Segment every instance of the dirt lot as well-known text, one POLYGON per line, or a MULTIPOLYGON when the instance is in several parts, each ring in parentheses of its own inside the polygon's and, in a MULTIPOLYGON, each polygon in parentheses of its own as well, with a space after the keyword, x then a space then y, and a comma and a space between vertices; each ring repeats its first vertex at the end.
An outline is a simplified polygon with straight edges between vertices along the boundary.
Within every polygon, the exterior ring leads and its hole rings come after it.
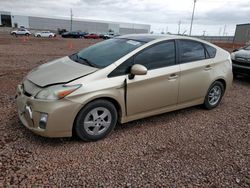
POLYGON ((106 139, 93 143, 86 143, 73 138, 53 139, 43 138, 34 134, 22 126, 18 119, 14 99, 16 85, 20 83, 28 71, 40 64, 71 53, 98 41, 97 40, 71 39, 40 39, 30 38, 26 41, 22 38, 14 38, 0 33, 0 123, 0 187, 12 185, 31 186, 60 186, 64 187, 73 186, 96 187, 167 187, 250 187, 250 80, 246 78, 239 78, 235 80, 233 86, 217 109, 210 111, 205 110, 198 106, 133 122, 120 126, 106 139))

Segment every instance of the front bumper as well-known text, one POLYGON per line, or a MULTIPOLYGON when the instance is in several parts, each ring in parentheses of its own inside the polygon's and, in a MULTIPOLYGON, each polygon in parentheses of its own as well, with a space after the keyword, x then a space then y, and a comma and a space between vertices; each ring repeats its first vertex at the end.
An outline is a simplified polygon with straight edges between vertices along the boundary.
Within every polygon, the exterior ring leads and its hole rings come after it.
POLYGON ((46 137, 68 137, 72 136, 72 131, 74 120, 78 112, 81 107, 81 104, 76 103, 66 99, 64 99, 53 101, 48 101, 35 99, 31 97, 26 96, 23 91, 21 85, 18 85, 17 92, 17 97, 16 99, 18 114, 21 121, 25 126, 33 132, 39 135, 46 137), (41 128, 41 124, 39 127, 39 123, 41 119, 42 114, 47 114, 47 122, 45 128, 41 128))

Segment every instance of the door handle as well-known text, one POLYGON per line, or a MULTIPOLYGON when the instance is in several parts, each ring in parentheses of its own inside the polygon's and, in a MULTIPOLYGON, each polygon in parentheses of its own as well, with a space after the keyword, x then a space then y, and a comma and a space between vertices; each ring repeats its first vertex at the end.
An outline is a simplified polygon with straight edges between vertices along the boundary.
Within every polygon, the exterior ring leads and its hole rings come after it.
POLYGON ((169 77, 169 80, 177 79, 178 77, 178 75, 174 73, 175 74, 171 74, 169 77))
POLYGON ((212 69, 212 66, 210 65, 206 65, 208 66, 205 66, 204 70, 207 71, 212 69))

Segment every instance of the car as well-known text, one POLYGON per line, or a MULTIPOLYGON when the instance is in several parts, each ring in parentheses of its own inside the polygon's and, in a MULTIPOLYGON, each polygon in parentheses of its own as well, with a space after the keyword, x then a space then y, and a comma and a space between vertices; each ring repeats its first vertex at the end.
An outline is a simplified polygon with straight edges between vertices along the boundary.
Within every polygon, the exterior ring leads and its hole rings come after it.
POLYGON ((84 141, 96 141, 105 137, 113 130, 117 123, 123 123, 196 105, 202 105, 208 109, 213 109, 218 106, 225 92, 230 88, 233 79, 232 70, 232 61, 228 52, 214 45, 199 39, 181 36, 167 35, 137 34, 133 35, 126 35, 103 41, 89 47, 85 48, 74 54, 61 58, 40 66, 31 71, 17 88, 16 100, 19 118, 26 127, 37 134, 47 137, 69 137, 75 134, 84 141))
POLYGON ((22 35, 28 36, 32 34, 31 33, 28 29, 23 28, 19 28, 18 30, 11 31, 11 33, 10 34, 15 36, 22 35))
POLYGON ((71 32, 66 32, 61 35, 63 38, 82 38, 86 35, 88 34, 85 32, 77 31, 73 31, 71 32))
POLYGON ((233 66, 233 72, 236 77, 239 74, 243 75, 247 75, 250 76, 250 45, 249 45, 242 48, 234 50, 234 51, 231 55, 233 66))
POLYGON ((109 39, 120 36, 119 34, 109 33, 108 34, 104 34, 102 38, 105 39, 109 39))
POLYGON ((48 38, 56 37, 56 34, 52 32, 48 31, 40 31, 42 32, 37 32, 33 35, 36 37, 50 37, 48 38))
POLYGON ((97 34, 91 33, 92 34, 88 34, 84 36, 84 38, 89 39, 98 39, 101 37, 97 34))

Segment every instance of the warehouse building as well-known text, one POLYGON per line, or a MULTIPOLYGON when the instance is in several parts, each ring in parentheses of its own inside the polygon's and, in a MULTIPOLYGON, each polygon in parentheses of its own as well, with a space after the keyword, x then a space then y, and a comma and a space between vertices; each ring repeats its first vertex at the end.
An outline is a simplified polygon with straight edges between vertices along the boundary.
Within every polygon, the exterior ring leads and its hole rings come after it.
POLYGON ((235 43, 248 43, 250 40, 250 23, 245 23, 247 24, 240 24, 236 25, 235 35, 234 40, 235 43))
MULTIPOLYGON (((32 29, 43 30, 50 30, 55 31, 59 29, 65 29, 69 31, 71 26, 70 19, 60 18, 50 18, 30 16, 24 16, 12 14, 11 12, 6 12, 0 11, 0 25, 8 27, 13 27, 17 28, 22 26, 26 28, 32 29)), ((115 33, 123 34, 140 33, 149 33, 150 29, 150 25, 142 24, 126 23, 122 23, 105 21, 101 21, 81 19, 73 19, 72 24, 72 30, 79 30, 91 33, 91 32, 96 33, 106 33, 111 30, 115 33)))

